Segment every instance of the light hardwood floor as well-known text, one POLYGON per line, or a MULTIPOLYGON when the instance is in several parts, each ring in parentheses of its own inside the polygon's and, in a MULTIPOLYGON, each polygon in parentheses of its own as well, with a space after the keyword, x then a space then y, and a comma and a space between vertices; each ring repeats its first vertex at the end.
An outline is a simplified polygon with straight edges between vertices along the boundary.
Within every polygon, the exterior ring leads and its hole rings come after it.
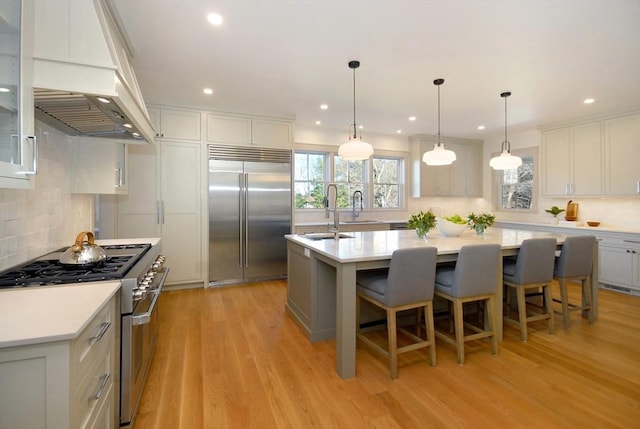
POLYGON ((560 315, 556 315, 557 329, 555 336, 547 334, 547 322, 536 322, 529 325, 529 342, 521 343, 517 328, 505 325, 505 337, 498 356, 492 356, 486 339, 467 344, 465 366, 457 365, 455 348, 437 340, 437 367, 430 367, 424 350, 399 356, 399 379, 390 380, 387 362, 359 344, 357 355, 357 378, 342 381, 335 373, 335 350, 333 340, 310 344, 285 310, 286 281, 274 281, 212 289, 198 289, 164 292, 160 300, 160 337, 157 352, 142 399, 134 429, 266 428, 640 428, 640 298, 603 290, 600 294, 600 317, 593 326, 573 312, 570 330, 563 330, 560 315))

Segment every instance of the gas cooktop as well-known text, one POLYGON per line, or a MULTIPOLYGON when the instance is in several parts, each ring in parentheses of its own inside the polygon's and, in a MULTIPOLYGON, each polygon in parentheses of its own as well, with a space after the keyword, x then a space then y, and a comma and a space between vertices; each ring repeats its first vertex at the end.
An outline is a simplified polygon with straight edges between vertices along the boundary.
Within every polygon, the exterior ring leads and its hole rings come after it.
POLYGON ((66 248, 60 249, 0 273, 0 289, 5 288, 51 285, 70 283, 120 279, 124 277, 127 273, 146 252, 151 248, 151 244, 125 244, 121 245, 101 245, 107 255, 107 260, 100 264, 84 266, 63 265, 58 260, 66 248))

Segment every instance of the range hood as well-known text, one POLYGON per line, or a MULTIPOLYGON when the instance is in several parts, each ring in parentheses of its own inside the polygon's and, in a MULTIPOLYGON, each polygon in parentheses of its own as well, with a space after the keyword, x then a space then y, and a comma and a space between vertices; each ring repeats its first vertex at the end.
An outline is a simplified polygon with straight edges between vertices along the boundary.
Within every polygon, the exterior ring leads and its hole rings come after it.
POLYGON ((34 1, 35 21, 33 78, 35 117, 69 135, 123 139, 131 143, 153 143, 154 131, 130 61, 131 56, 115 14, 108 2, 101 0, 62 0, 54 2, 34 1))

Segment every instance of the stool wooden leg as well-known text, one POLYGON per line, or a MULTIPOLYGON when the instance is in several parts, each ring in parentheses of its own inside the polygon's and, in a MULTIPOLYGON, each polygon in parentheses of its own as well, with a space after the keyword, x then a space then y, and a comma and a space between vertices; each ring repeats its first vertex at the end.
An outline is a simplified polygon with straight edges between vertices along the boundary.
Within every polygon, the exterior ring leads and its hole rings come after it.
POLYGON ((555 326, 554 315, 552 307, 552 303, 551 288, 550 284, 546 284, 548 285, 543 286, 543 290, 545 303, 545 309, 546 313, 549 317, 549 321, 548 325, 550 334, 555 334, 555 326))
POLYGON ((521 339, 523 342, 527 342, 527 317, 526 308, 525 287, 516 287, 517 300, 518 308, 518 314, 520 327, 521 339))
POLYGON ((594 322, 593 311, 593 300, 592 293, 590 285, 591 285, 590 276, 587 277, 581 281, 582 286, 583 302, 583 312, 585 308, 586 310, 589 323, 591 324, 594 322))
POLYGON ((459 300, 455 300, 453 304, 454 306, 454 317, 455 333, 457 353, 457 360, 460 365, 464 364, 464 335, 463 312, 463 303, 459 300))
POLYGON ((389 346, 390 368, 391 378, 396 380, 398 372, 397 334, 396 327, 396 314, 395 310, 391 309, 387 309, 387 320, 388 338, 389 346))
POLYGON ((566 280, 563 278, 558 279, 560 289, 562 309, 564 327, 568 330, 569 324, 569 304, 568 300, 567 291, 566 280))
POLYGON ((433 312, 433 305, 430 300, 424 308, 425 314, 425 323, 427 338, 429 342, 428 350, 429 348, 430 365, 435 367, 436 363, 436 359, 435 336, 434 321, 433 312))
POLYGON ((490 338, 491 344, 492 354, 497 356, 498 350, 498 342, 496 334, 496 322, 494 310, 494 296, 492 295, 487 299, 485 303, 486 307, 486 312, 490 317, 486 318, 488 325, 488 329, 494 334, 490 338))

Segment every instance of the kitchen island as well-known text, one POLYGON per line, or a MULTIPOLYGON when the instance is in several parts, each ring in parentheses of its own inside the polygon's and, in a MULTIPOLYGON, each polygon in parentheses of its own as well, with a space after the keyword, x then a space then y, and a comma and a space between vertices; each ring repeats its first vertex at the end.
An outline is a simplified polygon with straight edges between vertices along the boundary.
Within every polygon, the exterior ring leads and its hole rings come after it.
MULTIPOLYGON (((355 332, 356 288, 356 271, 388 267, 392 253, 395 249, 428 246, 436 246, 438 250, 438 262, 455 261, 461 246, 469 244, 496 243, 501 245, 503 256, 515 255, 524 240, 529 238, 548 237, 556 238, 559 249, 566 236, 552 233, 496 228, 489 228, 484 235, 478 236, 472 231, 467 231, 457 237, 445 237, 436 232, 431 232, 428 240, 419 239, 413 230, 349 232, 348 237, 337 239, 311 239, 302 235, 288 235, 288 291, 286 308, 312 341, 336 338, 336 370, 341 378, 350 378, 356 375, 355 362, 356 338, 355 332)), ((499 322, 497 328, 498 338, 502 339, 502 288, 500 284, 496 286, 496 318, 499 322)), ((593 308, 594 318, 597 318, 597 274, 592 276, 593 308)), ((593 257, 593 272, 598 273, 597 245, 593 257)), ((502 264, 498 267, 500 280, 502 277, 502 264)))

